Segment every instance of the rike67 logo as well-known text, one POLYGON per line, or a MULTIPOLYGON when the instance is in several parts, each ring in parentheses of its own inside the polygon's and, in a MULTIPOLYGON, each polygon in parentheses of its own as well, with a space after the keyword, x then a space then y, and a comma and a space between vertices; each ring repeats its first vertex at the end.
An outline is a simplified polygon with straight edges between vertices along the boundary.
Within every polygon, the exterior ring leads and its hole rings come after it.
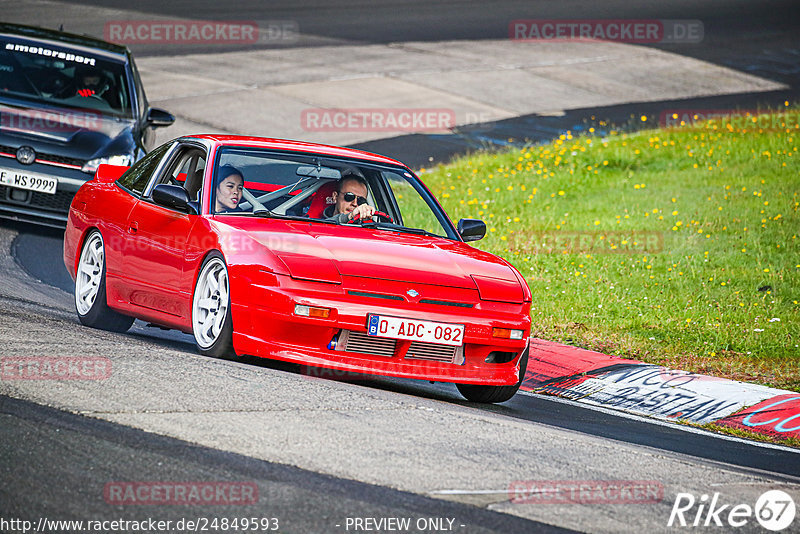
POLYGON ((746 526, 754 519, 765 529, 776 532, 781 531, 792 525, 796 514, 796 509, 794 501, 790 495, 780 490, 768 490, 759 497, 754 506, 742 503, 738 504, 724 503, 720 502, 720 495, 717 491, 712 495, 703 494, 698 498, 689 493, 678 493, 675 500, 667 525, 669 527, 730 527, 736 528, 746 526))

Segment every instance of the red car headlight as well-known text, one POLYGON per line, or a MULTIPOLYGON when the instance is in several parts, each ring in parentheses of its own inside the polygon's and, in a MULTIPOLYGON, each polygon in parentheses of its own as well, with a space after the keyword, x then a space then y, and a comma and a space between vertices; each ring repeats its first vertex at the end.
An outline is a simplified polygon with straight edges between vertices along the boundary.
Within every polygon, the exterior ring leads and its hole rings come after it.
POLYGON ((342 284, 341 276, 332 261, 308 255, 290 254, 279 254, 278 256, 282 262, 286 265, 291 277, 295 279, 337 284, 342 284))
POLYGON ((518 280, 508 280, 476 275, 471 275, 478 289, 479 295, 481 300, 513 303, 522 303, 524 297, 521 285, 518 280))

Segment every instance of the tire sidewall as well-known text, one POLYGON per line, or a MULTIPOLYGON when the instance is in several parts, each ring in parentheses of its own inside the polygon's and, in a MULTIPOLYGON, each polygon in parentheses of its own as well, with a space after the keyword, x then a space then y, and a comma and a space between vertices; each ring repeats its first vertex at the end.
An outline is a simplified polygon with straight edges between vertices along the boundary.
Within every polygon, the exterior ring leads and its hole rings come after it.
POLYGON ((78 287, 76 281, 73 297, 73 301, 78 317, 82 323, 88 325, 96 323, 107 306, 106 297, 106 263, 105 243, 100 231, 95 229, 89 232, 83 243, 80 252, 78 270, 76 277, 80 276, 80 261, 83 257, 83 255, 95 235, 98 236, 102 245, 103 257, 103 261, 97 293, 91 307, 85 314, 81 314, 77 304, 78 296, 78 287))
POLYGON ((205 257, 196 277, 192 295, 191 312, 191 317, 192 331, 198 351, 202 354, 215 357, 229 357, 235 355, 232 344, 232 335, 233 331, 232 318, 230 286, 230 278, 227 265, 223 256, 219 251, 212 251, 205 257), (203 275, 207 267, 214 259, 220 260, 226 272, 226 276, 228 280, 228 301, 226 311, 226 316, 224 320, 222 329, 220 333, 213 343, 207 347, 202 347, 198 341, 198 337, 195 331, 195 323, 194 319, 195 307, 195 301, 197 297, 198 286, 203 275))
POLYGON ((96 296, 92 305, 86 314, 82 315, 77 305, 77 295, 78 291, 77 282, 80 273, 76 271, 76 283, 73 297, 73 301, 79 321, 85 326, 120 333, 126 332, 133 325, 134 317, 120 313, 108 306, 106 285, 107 265, 107 259, 104 239, 99 229, 93 229, 87 235, 80 250, 78 270, 80 269, 80 260, 87 246, 96 234, 101 241, 103 253, 103 262, 96 296))
POLYGON ((471 402, 484 403, 500 403, 508 401, 516 394, 523 382, 527 368, 529 356, 529 346, 526 346, 520 358, 520 365, 517 384, 506 386, 489 386, 479 385, 457 384, 457 388, 464 397, 471 402))

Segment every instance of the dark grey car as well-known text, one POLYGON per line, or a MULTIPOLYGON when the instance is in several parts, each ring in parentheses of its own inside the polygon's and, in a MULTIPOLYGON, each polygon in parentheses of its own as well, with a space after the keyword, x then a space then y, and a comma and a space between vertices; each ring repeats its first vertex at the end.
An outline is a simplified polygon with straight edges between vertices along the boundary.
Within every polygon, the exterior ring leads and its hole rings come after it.
POLYGON ((60 227, 64 226, 71 201, 78 188, 93 176, 98 165, 102 163, 129 165, 144 156, 154 143, 154 128, 171 125, 175 118, 166 111, 149 106, 132 55, 126 47, 87 37, 20 25, 0 24, 0 217, 60 227))

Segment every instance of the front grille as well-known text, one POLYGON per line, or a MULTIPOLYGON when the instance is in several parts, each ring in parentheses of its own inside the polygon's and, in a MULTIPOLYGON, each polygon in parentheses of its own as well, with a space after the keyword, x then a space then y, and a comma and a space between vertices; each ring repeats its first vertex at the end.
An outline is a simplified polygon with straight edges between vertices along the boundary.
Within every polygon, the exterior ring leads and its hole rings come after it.
POLYGON ((447 363, 463 363, 463 346, 455 346, 436 344, 424 342, 412 342, 406 355, 406 359, 417 359, 442 362, 447 363))
POLYGON ((393 357, 397 340, 370 336, 363 332, 359 332, 343 330, 338 341, 337 350, 367 354, 388 357, 393 357))
MULTIPOLYGON (((40 160, 46 160, 47 162, 51 162, 71 165, 75 165, 81 167, 87 160, 73 158, 69 157, 46 153, 36 152, 36 162, 47 164, 40 160)), ((7 154, 13 157, 15 157, 16 152, 19 147, 13 147, 5 145, 0 145, 0 152, 7 154)))
POLYGON ((35 192, 30 193, 31 197, 28 202, 21 202, 15 201, 9 198, 9 187, 5 186, 0 186, 0 201, 23 206, 28 206, 48 211, 63 213, 67 213, 75 193, 68 191, 58 191, 54 194, 50 194, 35 192))
MULTIPOLYGON (((337 341, 336 350, 388 357, 392 357, 395 353, 397 340, 393 339, 370 336, 364 332, 342 330, 337 341)), ((460 365, 464 363, 463 346, 455 346, 413 341, 410 345, 405 358, 449 363, 460 365)))

